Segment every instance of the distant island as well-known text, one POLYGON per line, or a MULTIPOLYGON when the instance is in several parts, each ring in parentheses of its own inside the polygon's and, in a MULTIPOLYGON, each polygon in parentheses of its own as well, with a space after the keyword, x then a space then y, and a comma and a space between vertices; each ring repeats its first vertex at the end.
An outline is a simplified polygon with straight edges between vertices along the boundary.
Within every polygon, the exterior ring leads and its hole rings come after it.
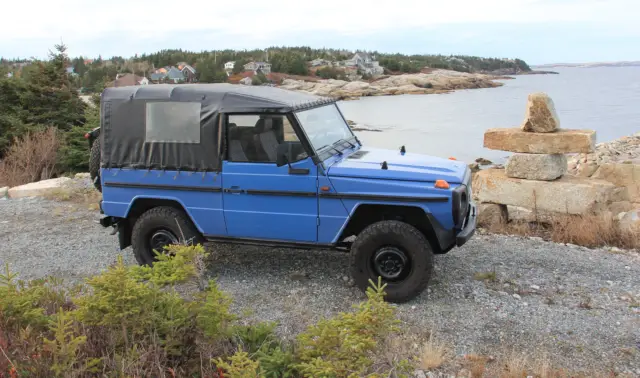
POLYGON ((557 63, 537 65, 531 67, 536 69, 555 68, 582 68, 605 67, 640 67, 640 61, 618 61, 616 62, 600 62, 578 63, 557 63))

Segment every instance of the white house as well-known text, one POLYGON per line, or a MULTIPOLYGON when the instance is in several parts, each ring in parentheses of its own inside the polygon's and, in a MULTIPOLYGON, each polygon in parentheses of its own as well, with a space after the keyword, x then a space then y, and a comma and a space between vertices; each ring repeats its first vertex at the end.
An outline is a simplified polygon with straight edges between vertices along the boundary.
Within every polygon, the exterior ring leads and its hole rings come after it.
POLYGON ((331 62, 327 60, 319 58, 318 58, 311 61, 311 66, 315 67, 320 66, 331 65, 331 62))
POLYGON ((271 71, 271 65, 270 63, 262 62, 250 62, 244 65, 244 69, 247 71, 253 71, 257 73, 258 70, 262 71, 263 74, 269 74, 271 71))
POLYGON ((235 66, 235 61, 229 61, 224 64, 224 69, 227 70, 233 70, 235 66))
POLYGON ((384 73, 384 69, 379 64, 379 62, 375 61, 369 54, 361 52, 356 52, 352 58, 343 62, 344 65, 347 66, 356 67, 366 74, 375 75, 380 75, 384 73))

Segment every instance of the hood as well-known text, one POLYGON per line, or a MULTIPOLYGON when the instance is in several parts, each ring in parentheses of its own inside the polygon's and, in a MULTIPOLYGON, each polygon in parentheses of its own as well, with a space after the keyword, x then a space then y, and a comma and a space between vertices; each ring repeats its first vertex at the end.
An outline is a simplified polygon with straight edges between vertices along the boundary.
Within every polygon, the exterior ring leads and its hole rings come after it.
POLYGON ((442 179, 452 184, 462 183, 467 170, 467 165, 463 162, 414 153, 407 153, 403 155, 397 150, 376 149, 364 147, 352 154, 337 161, 329 167, 328 173, 330 177, 348 177, 410 181, 431 182, 442 179), (385 160, 389 169, 384 170, 380 166, 385 160))

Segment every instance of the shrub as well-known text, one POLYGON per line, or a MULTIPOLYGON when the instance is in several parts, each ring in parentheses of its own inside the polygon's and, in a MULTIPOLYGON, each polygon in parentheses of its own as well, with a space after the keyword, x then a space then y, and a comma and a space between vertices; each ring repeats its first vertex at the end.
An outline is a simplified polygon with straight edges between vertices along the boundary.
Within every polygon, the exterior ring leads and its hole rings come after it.
POLYGON ((176 285, 199 276, 194 264, 206 254, 202 246, 169 246, 152 267, 126 266, 121 258, 104 272, 87 280, 72 290, 63 291, 61 281, 51 278, 22 283, 8 269, 0 278, 0 346, 5 353, 0 355, 0 377, 8 371, 10 376, 83 376, 99 374, 103 376, 205 376, 233 378, 354 377, 366 374, 370 377, 390 376, 398 378, 398 367, 389 364, 373 367, 379 345, 396 328, 393 307, 384 301, 384 287, 379 283, 367 291, 368 300, 357 306, 354 312, 340 314, 310 327, 294 341, 282 341, 275 333, 276 323, 235 324, 236 317, 230 313, 231 300, 212 279, 205 290, 188 298, 179 294, 176 285))
POLYGON ((58 153, 60 142, 58 131, 54 128, 49 127, 43 130, 28 132, 23 136, 15 140, 8 150, 4 158, 0 163, 0 184, 11 186, 15 186, 53 177, 55 172, 58 153))
POLYGON ((63 134, 64 140, 61 147, 59 157, 59 166, 66 172, 88 171, 88 167, 90 156, 90 150, 88 142, 84 137, 85 133, 90 130, 84 126, 75 126, 63 134))
POLYGON ((230 357, 227 362, 221 358, 216 359, 216 364, 218 367, 226 372, 223 376, 231 378, 260 378, 259 369, 259 363, 252 360, 246 352, 240 350, 230 357))
POLYGON ((366 293, 368 300, 358 305, 354 313, 342 313, 331 319, 322 320, 298 336, 297 356, 300 361, 298 368, 306 376, 343 377, 358 377, 365 373, 372 365, 371 355, 374 351, 378 343, 395 330, 396 320, 394 314, 394 308, 384 301, 384 286, 379 278, 378 284, 368 288, 366 293))
POLYGON ((315 74, 315 75, 324 79, 337 79, 344 80, 346 77, 345 73, 341 70, 331 67, 325 67, 318 69, 315 74))

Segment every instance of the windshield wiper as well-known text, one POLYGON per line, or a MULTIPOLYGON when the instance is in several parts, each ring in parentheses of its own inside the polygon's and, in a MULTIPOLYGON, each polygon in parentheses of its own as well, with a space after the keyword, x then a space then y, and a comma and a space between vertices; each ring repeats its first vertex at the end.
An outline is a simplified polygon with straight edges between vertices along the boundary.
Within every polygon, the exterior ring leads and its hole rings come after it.
POLYGON ((340 143, 345 143, 349 144, 351 148, 357 147, 356 146, 356 145, 352 143, 347 139, 342 139, 338 140, 338 141, 334 143, 334 145, 340 143))
POLYGON ((336 151, 338 154, 338 155, 342 156, 344 154, 340 150, 331 145, 325 145, 317 149, 320 150, 321 150, 327 147, 332 149, 336 151))

